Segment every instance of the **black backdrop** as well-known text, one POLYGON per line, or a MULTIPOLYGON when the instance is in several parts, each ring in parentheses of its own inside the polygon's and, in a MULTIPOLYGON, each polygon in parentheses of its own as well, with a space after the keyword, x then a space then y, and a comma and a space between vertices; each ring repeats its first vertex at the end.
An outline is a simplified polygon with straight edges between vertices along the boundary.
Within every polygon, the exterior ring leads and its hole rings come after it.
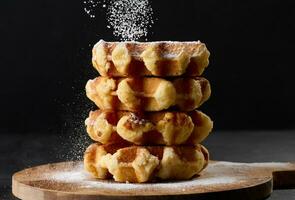
MULTIPOLYGON (((149 40, 200 40, 206 43, 211 53, 211 64, 204 75, 211 81, 213 93, 211 98, 201 109, 210 115, 215 120, 215 130, 234 129, 286 129, 295 128, 294 62, 295 44, 294 39, 295 21, 295 0, 273 0, 245 1, 227 0, 223 1, 213 0, 204 1, 194 0, 173 1, 153 0, 152 5, 154 12, 155 23, 148 37, 149 40)), ((85 98, 84 87, 87 80, 97 75, 90 62, 92 45, 101 38, 107 40, 116 40, 111 31, 107 27, 104 10, 98 10, 95 19, 90 19, 83 10, 83 0, 25 0, 1 0, 0 7, 1 11, 0 32, 1 36, 0 83, 0 130, 5 131, 23 133, 37 131, 47 131, 58 132, 62 129, 69 129, 84 125, 83 121, 89 109, 94 108, 93 104, 85 98)))

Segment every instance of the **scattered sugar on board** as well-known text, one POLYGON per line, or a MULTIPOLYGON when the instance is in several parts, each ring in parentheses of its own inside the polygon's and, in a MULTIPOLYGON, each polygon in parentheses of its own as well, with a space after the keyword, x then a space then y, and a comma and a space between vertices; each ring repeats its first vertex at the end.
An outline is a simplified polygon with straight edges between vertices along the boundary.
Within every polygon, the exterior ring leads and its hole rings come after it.
POLYGON ((95 13, 98 12, 98 8, 104 9, 106 13, 107 23, 108 23, 107 28, 113 29, 113 35, 117 37, 122 41, 135 40, 143 39, 147 40, 147 36, 150 28, 154 23, 153 16, 153 10, 149 1, 149 0, 95 0, 83 0, 84 10, 91 18, 95 18, 95 13))
POLYGON ((228 184, 235 183, 238 181, 242 181, 242 179, 240 180, 235 177, 225 176, 221 174, 219 176, 202 178, 185 181, 170 182, 154 183, 136 184, 128 183, 118 183, 112 182, 111 185, 109 181, 97 180, 91 177, 88 173, 83 170, 83 164, 81 164, 70 170, 60 171, 50 174, 43 174, 46 178, 52 181, 64 182, 69 183, 79 184, 81 188, 100 188, 116 190, 124 190, 143 189, 148 188, 153 190, 158 188, 165 189, 172 189, 170 188, 176 189, 181 188, 182 192, 191 187, 198 186, 205 186, 213 184, 228 184))
POLYGON ((44 176, 50 180, 67 182, 68 183, 82 182, 91 178, 91 176, 83 169, 83 165, 79 165, 69 171, 68 170, 62 171, 58 171, 54 173, 46 174, 45 172, 44 176))

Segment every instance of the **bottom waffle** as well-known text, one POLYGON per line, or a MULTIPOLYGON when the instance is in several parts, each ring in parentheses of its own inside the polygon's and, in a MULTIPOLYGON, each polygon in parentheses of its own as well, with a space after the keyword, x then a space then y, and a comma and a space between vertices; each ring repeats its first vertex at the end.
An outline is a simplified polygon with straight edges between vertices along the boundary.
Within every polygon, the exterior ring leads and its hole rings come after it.
POLYGON ((158 179, 166 180, 169 179, 189 179, 203 170, 207 166, 209 158, 209 154, 206 148, 201 145, 193 146, 174 146, 169 147, 165 146, 130 146, 123 144, 114 144, 100 145, 95 143, 88 147, 84 155, 84 168, 95 177, 101 179, 108 179, 113 177, 114 180, 120 182, 128 182, 139 183, 151 181, 158 179))

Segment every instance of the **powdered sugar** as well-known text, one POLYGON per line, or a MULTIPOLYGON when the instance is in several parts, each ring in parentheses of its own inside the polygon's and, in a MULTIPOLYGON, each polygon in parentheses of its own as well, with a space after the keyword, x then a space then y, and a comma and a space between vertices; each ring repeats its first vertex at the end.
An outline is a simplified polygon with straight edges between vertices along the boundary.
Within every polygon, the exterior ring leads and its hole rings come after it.
POLYGON ((148 0, 111 0, 107 11, 107 20, 109 24, 113 29, 113 35, 120 37, 122 41, 129 40, 137 40, 143 37, 147 37, 148 32, 148 28, 154 23, 152 18, 153 12, 152 8, 150 5, 148 0))
POLYGON ((106 189, 121 190, 129 190, 140 189, 144 189, 148 188, 150 190, 162 189, 165 190, 181 188, 183 188, 183 192, 187 188, 198 186, 207 186, 213 184, 226 184, 233 183, 237 181, 236 178, 230 177, 212 177, 210 178, 197 180, 195 179, 187 181, 167 182, 166 184, 165 182, 161 183, 147 183, 143 184, 121 183, 112 183, 101 181, 83 181, 82 187, 87 188, 95 188, 97 187, 106 189))
POLYGON ((90 18, 95 18, 95 8, 99 5, 99 1, 93 0, 85 0, 83 1, 84 7, 85 14, 86 13, 88 14, 90 18))
POLYGON ((80 188, 95 188, 115 190, 123 191, 124 190, 144 190, 148 188, 150 190, 156 190, 160 189, 167 190, 171 189, 185 191, 192 187, 205 187, 212 184, 217 185, 236 183, 239 181, 243 181, 242 179, 240 180, 236 177, 232 177, 227 175, 219 174, 216 176, 211 176, 203 178, 202 176, 196 179, 189 180, 183 181, 169 182, 151 183, 139 184, 125 183, 121 183, 111 182, 107 180, 98 180, 91 177, 88 173, 84 171, 82 163, 70 170, 59 171, 49 174, 45 174, 46 178, 52 181, 62 182, 69 183, 78 184, 80 188))
POLYGON ((117 37, 122 41, 132 40, 147 39, 148 31, 154 22, 153 17, 153 10, 150 4, 149 0, 109 0, 111 1, 103 0, 83 0, 84 6, 84 10, 91 18, 95 18, 95 14, 98 10, 96 9, 99 7, 105 10, 108 24, 107 27, 113 30, 113 34, 117 37))
POLYGON ((86 180, 88 180, 92 177, 83 169, 83 165, 81 164, 70 170, 60 171, 56 171, 55 173, 45 174, 45 178, 46 177, 51 180, 58 181, 60 181, 68 183, 82 182, 86 180))
POLYGON ((133 112, 132 114, 131 112, 130 117, 128 120, 129 122, 134 123, 139 125, 143 125, 147 123, 148 121, 148 120, 141 118, 135 114, 133 112))

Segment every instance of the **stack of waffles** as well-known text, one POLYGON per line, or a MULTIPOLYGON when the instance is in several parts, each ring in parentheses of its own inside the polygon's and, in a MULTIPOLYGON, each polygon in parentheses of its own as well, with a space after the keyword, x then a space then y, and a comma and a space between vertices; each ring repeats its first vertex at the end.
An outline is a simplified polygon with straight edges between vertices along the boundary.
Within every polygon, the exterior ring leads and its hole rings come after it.
POLYGON ((160 180, 175 179, 189 179, 202 171, 208 165, 209 154, 206 148, 200 144, 212 130, 213 123, 209 117, 197 109, 210 97, 211 91, 208 80, 200 76, 209 63, 209 52, 204 44, 198 41, 194 42, 106 42, 101 40, 94 46, 92 61, 94 66, 101 76, 87 82, 86 87, 87 97, 95 103, 99 109, 91 112, 85 122, 89 136, 96 142, 88 147, 84 155, 84 168, 98 179, 113 179, 119 182, 128 182, 139 183, 160 180))

